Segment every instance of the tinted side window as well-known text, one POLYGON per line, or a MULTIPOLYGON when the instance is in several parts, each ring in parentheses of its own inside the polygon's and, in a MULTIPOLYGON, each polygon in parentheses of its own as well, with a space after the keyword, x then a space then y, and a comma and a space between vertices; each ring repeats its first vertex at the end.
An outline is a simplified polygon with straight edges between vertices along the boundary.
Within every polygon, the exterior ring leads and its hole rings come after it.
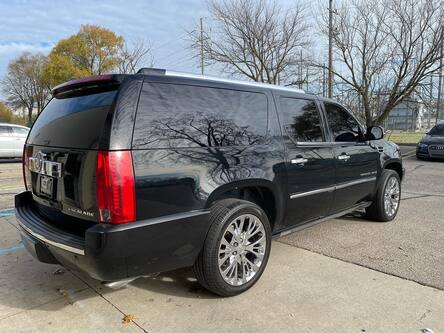
POLYGON ((319 142, 324 141, 320 119, 320 116, 315 102, 311 100, 291 98, 280 98, 281 114, 280 116, 283 129, 283 133, 295 142, 319 142))
POLYGON ((329 126, 333 136, 333 140, 337 142, 354 142, 358 140, 360 131, 358 122, 344 109, 338 105, 330 103, 324 103, 327 118, 329 126))
POLYGON ((9 136, 10 130, 9 132, 9 127, 7 126, 0 126, 0 136, 9 136))
POLYGON ((250 145, 263 143, 267 133, 267 97, 261 93, 257 93, 204 87, 158 83, 145 83, 143 87, 136 118, 133 144, 133 148, 165 148, 188 147, 214 147, 240 145, 250 145))

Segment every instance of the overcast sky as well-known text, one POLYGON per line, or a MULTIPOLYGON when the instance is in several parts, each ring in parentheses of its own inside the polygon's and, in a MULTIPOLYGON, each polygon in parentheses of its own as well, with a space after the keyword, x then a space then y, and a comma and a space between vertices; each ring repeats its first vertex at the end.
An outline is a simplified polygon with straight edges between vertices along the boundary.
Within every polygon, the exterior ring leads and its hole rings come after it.
MULTIPOLYGON (((65 38, 77 32, 81 24, 96 24, 110 29, 131 42, 142 38, 151 41, 153 45, 153 53, 156 67, 189 72, 198 72, 197 62, 184 40, 186 32, 193 29, 199 18, 208 16, 207 8, 205 0, 128 0, 124 1, 114 0, 101 1, 89 0, 72 0, 68 1, 42 0, 0 0, 0 79, 5 75, 8 63, 24 51, 48 53, 58 40, 65 38)), ((295 4, 298 0, 278 0, 285 9, 295 4)), ((302 0, 308 4, 308 0, 302 0)))

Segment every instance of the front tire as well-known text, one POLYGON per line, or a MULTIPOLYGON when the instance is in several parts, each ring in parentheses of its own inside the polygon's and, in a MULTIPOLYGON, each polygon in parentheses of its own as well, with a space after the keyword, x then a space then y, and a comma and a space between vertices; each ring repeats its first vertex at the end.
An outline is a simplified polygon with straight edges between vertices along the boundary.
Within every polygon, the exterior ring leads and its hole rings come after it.
POLYGON ((387 222, 393 220, 396 216, 399 208, 401 197, 401 183, 399 175, 396 171, 387 169, 383 171, 373 203, 366 210, 366 217, 377 222, 387 222))
POLYGON ((208 233, 202 250, 198 257, 194 266, 195 275, 201 285, 211 292, 221 296, 233 296, 241 293, 252 287, 259 279, 265 268, 269 258, 271 243, 271 229, 267 216, 261 208, 251 202, 234 199, 224 199, 213 205, 210 215, 210 229, 208 233))

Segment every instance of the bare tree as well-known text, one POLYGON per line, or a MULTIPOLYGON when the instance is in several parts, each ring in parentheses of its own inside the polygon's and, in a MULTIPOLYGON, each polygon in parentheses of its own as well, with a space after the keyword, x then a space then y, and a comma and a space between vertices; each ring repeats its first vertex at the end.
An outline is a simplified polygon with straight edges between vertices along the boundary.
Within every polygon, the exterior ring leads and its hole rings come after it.
POLYGON ((246 126, 238 126, 233 120, 220 115, 209 115, 202 112, 192 114, 187 113, 171 117, 167 117, 154 120, 146 136, 134 142, 136 147, 156 146, 169 148, 163 156, 161 150, 158 159, 167 158, 177 163, 181 161, 187 163, 199 163, 207 165, 209 170, 208 176, 214 183, 219 185, 229 181, 251 177, 253 171, 264 163, 264 155, 259 154, 251 147, 257 144, 265 144, 269 138, 253 132, 246 126), (177 147, 194 147, 191 149, 177 149, 177 147))
POLYGON ((2 82, 2 92, 6 95, 8 104, 17 109, 22 108, 27 110, 28 123, 32 123, 33 110, 36 109, 39 114, 50 97, 50 91, 44 79, 43 71, 47 61, 47 57, 41 54, 36 54, 24 53, 19 57, 8 65, 8 70, 6 75, 2 82))
POLYGON ((336 62, 334 73, 337 78, 351 88, 359 96, 362 115, 368 125, 381 124, 393 108, 413 93, 418 86, 433 73, 438 70, 439 46, 443 37, 443 8, 441 0, 352 0, 335 10, 334 23, 333 43, 335 48, 336 62))
POLYGON ((211 24, 207 24, 202 36, 199 28, 190 33, 192 46, 199 52, 203 49, 204 56, 207 63, 212 64, 220 64, 228 72, 232 74, 239 74, 255 81, 266 82, 275 84, 285 75, 287 70, 295 63, 298 50, 307 45, 307 33, 308 27, 304 20, 304 12, 301 6, 296 6, 292 9, 284 11, 275 1, 256 0, 213 0, 209 1, 210 20, 211 24))
POLYGON ((144 40, 138 40, 130 46, 126 43, 122 45, 118 53, 118 57, 117 68, 118 72, 124 74, 129 74, 136 73, 139 67, 143 66, 152 67, 154 64, 154 60, 151 51, 152 47, 150 43, 144 40))

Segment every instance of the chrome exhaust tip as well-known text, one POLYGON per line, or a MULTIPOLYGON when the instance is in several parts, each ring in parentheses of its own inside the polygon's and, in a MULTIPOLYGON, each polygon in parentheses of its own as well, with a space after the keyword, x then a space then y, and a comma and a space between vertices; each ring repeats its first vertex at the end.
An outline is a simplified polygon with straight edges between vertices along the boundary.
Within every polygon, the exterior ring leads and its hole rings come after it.
POLYGON ((108 282, 106 281, 102 282, 102 286, 103 285, 106 287, 113 289, 119 289, 126 286, 133 281, 139 278, 154 278, 158 276, 160 274, 158 273, 153 273, 151 274, 142 276, 127 278, 129 279, 124 279, 116 281, 112 281, 108 282))
POLYGON ((135 278, 130 278, 116 281, 106 282, 102 282, 102 284, 106 287, 113 289, 119 289, 126 286, 137 278, 138 277, 133 277, 135 278))

